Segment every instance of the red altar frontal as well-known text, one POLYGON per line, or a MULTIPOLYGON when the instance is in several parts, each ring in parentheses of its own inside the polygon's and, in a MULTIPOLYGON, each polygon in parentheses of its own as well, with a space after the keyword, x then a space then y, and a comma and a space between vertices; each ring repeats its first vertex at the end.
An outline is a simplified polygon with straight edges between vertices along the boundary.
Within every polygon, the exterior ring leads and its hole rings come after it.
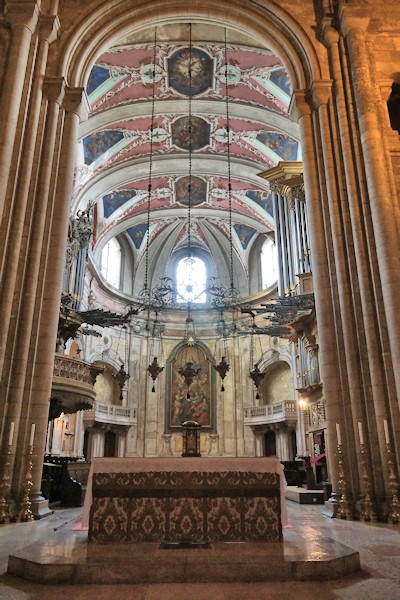
POLYGON ((139 543, 143 542, 176 543, 249 542, 282 541, 282 524, 287 523, 284 496, 285 483, 282 466, 276 458, 251 458, 98 458, 93 460, 85 502, 83 521, 88 518, 89 526, 89 541, 99 543, 139 543))

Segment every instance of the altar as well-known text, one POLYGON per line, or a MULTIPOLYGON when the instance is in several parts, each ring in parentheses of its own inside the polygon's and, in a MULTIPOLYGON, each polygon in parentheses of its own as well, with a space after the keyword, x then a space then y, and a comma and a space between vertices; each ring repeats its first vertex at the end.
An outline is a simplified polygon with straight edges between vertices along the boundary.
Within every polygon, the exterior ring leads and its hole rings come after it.
POLYGON ((85 501, 83 520, 88 519, 89 531, 89 542, 104 543, 130 543, 153 542, 168 544, 204 544, 216 542, 269 542, 282 540, 282 523, 286 524, 285 483, 282 465, 277 458, 95 458, 92 462, 85 501))

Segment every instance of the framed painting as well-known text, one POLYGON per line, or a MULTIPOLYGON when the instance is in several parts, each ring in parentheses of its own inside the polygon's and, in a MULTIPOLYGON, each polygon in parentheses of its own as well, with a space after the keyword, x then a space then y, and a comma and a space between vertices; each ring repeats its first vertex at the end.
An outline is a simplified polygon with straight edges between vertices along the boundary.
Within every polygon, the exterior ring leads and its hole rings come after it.
POLYGON ((210 431, 214 431, 215 415, 215 371, 213 367, 213 360, 206 347, 198 343, 189 347, 185 344, 181 344, 176 348, 167 361, 166 427, 168 431, 180 430, 183 422, 190 420, 197 421, 202 428, 210 431), (195 367, 199 367, 199 371, 189 388, 185 382, 183 376, 179 374, 179 368, 191 361, 195 367))

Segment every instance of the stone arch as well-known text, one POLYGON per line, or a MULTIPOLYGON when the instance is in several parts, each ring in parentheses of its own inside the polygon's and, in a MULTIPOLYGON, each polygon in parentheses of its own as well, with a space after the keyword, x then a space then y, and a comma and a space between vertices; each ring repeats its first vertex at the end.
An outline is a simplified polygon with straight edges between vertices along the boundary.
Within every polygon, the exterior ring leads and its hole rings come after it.
POLYGON ((120 389, 116 377, 119 370, 111 361, 107 362, 101 359, 100 359, 93 362, 93 364, 104 371, 97 376, 94 386, 96 393, 96 400, 104 404, 119 404, 120 389))
POLYGON ((290 364, 285 360, 278 360, 280 359, 271 361, 264 370, 265 376, 260 386, 259 390, 263 405, 264 404, 274 404, 288 400, 292 400, 292 397, 288 397, 289 393, 293 394, 293 373, 290 364))
POLYGON ((229 0, 222 0, 217 5, 210 0, 194 7, 185 0, 178 0, 172 10, 167 0, 158 0, 149 5, 144 1, 134 4, 129 0, 125 0, 116 5, 112 0, 108 0, 94 10, 91 5, 83 11, 82 17, 72 33, 61 37, 57 44, 59 48, 59 60, 52 65, 53 75, 61 73, 72 87, 84 86, 96 57, 126 33, 154 26, 154 23, 180 21, 189 19, 205 22, 219 22, 223 25, 251 35, 263 45, 270 47, 281 59, 287 69, 294 89, 309 88, 312 82, 326 76, 318 58, 317 52, 305 30, 289 12, 271 3, 267 6, 261 6, 250 0, 246 0, 235 7, 229 0))

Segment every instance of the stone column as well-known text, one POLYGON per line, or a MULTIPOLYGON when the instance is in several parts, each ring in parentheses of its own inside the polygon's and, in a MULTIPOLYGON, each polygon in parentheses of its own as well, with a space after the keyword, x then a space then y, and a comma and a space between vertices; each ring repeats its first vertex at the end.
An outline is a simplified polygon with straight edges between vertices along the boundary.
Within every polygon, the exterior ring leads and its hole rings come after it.
MULTIPOLYGON (((357 329, 365 326, 362 320, 353 291, 358 289, 357 275, 353 248, 346 245, 345 232, 348 210, 340 198, 337 185, 342 176, 335 160, 335 149, 331 135, 332 125, 328 110, 328 103, 332 101, 330 81, 322 81, 313 83, 313 101, 318 112, 327 196, 326 216, 331 230, 334 253, 334 261, 333 266, 337 282, 338 302, 340 309, 340 327, 344 341, 342 350, 345 360, 343 372, 342 385, 347 388, 346 393, 350 399, 350 405, 343 402, 342 411, 347 438, 346 452, 355 447, 357 422, 365 419, 365 402, 371 399, 365 387, 365 382, 361 376, 361 365, 366 359, 357 329), (346 421, 349 425, 346 430, 346 421), (354 281, 352 286, 350 278, 354 281)), ((353 493, 357 493, 359 485, 356 464, 352 461, 349 465, 349 472, 352 478, 353 493)))
POLYGON ((1 229, 0 244, 4 244, 3 251, 4 279, 6 278, 7 285, 1 285, 0 300, 0 321, 2 325, 0 332, 0 371, 2 370, 7 339, 13 306, 13 299, 18 272, 20 265, 19 260, 22 244, 23 229, 26 216, 29 194, 32 183, 34 159, 37 139, 41 105, 43 94, 43 75, 45 71, 50 43, 56 38, 59 24, 56 17, 41 16, 39 20, 39 41, 35 65, 35 76, 30 101, 30 106, 20 165, 18 183, 13 196, 9 222, 4 221, 1 229))
MULTIPOLYGON (((369 206, 363 201, 365 185, 361 187, 360 194, 355 172, 355 159, 350 138, 350 130, 355 126, 348 117, 349 108, 345 99, 341 69, 341 62, 339 48, 339 36, 327 20, 324 25, 324 41, 330 52, 332 73, 333 79, 341 146, 347 190, 349 211, 351 218, 351 229, 357 267, 353 275, 359 282, 358 288, 362 311, 366 344, 365 349, 361 351, 361 355, 368 359, 374 410, 373 416, 371 404, 366 397, 364 408, 364 430, 370 438, 370 449, 380 442, 381 460, 374 451, 376 466, 375 473, 377 490, 382 490, 382 466, 386 461, 386 449, 383 435, 377 436, 374 420, 382 426, 383 418, 388 418, 387 407, 387 387, 391 384, 387 380, 382 363, 382 342, 379 332, 379 300, 374 296, 373 281, 373 270, 378 268, 375 262, 371 263, 371 259, 365 241, 365 232, 363 226, 368 226, 364 213, 369 206)), ((371 219, 368 211, 367 220, 371 219)))
POLYGON ((292 116, 298 120, 300 126, 304 168, 304 180, 308 211, 308 218, 312 250, 314 291, 316 302, 316 312, 319 334, 320 356, 320 367, 324 384, 324 392, 328 407, 328 426, 332 443, 329 448, 328 458, 330 463, 330 471, 333 489, 337 491, 337 464, 334 458, 336 450, 336 443, 335 422, 342 422, 342 393, 340 377, 340 371, 333 309, 332 286, 329 275, 328 258, 324 229, 324 222, 321 205, 320 179, 316 157, 317 150, 311 109, 306 99, 306 92, 297 89, 293 94, 293 102, 291 108, 292 116))
MULTIPOLYGON (((59 79, 45 82, 42 92, 47 99, 47 107, 39 176, 35 195, 30 201, 32 205, 32 218, 25 233, 29 238, 25 256, 20 257, 26 261, 21 276, 23 283, 20 298, 14 301, 13 310, 17 312, 14 338, 9 341, 10 378, 7 391, 8 414, 10 419, 15 422, 18 433, 18 451, 15 458, 14 480, 11 488, 17 499, 20 495, 20 489, 25 475, 23 461, 23 456, 28 445, 31 420, 29 413, 31 386, 31 371, 35 356, 33 331, 35 319, 41 303, 41 286, 38 284, 43 253, 47 253, 44 244, 50 186, 53 169, 54 151, 60 107, 64 93, 64 81, 59 79)), ((43 458, 47 424, 47 417, 43 433, 43 447, 39 459, 43 458)), ((39 433, 37 429, 35 439, 35 453, 39 433)), ((45 397, 48 405, 49 389, 45 397)), ((54 363, 54 346, 52 350, 54 363)))
POLYGON ((278 430, 277 435, 276 443, 277 447, 277 455, 281 461, 286 461, 291 460, 289 451, 290 437, 287 428, 284 426, 278 430))
POLYGON ((12 40, 9 50, 9 60, 3 86, 4 93, 0 109, 0 138, 3 142, 0 146, 0 222, 2 218, 14 148, 17 133, 27 65, 31 48, 32 37, 36 29, 39 13, 39 8, 37 0, 6 0, 6 18, 11 25, 12 31, 12 40))
POLYGON ((40 487, 45 436, 48 418, 49 404, 48 400, 52 384, 55 346, 59 316, 59 310, 67 235, 78 134, 80 120, 87 117, 87 107, 83 88, 70 88, 66 89, 63 107, 65 112, 62 134, 58 174, 52 206, 47 209, 52 211, 50 235, 47 262, 43 283, 43 296, 37 340, 36 358, 33 373, 31 399, 30 420, 36 423, 37 433, 36 458, 33 466, 32 509, 34 513, 36 502, 38 506, 41 500, 40 487))
MULTIPOLYGON (((373 86, 370 74, 370 67, 366 44, 366 30, 370 20, 357 7, 341 6, 339 13, 340 25, 347 47, 360 137, 370 208, 372 216, 381 285, 384 290, 383 301, 387 323, 396 323, 399 313, 398 290, 400 286, 400 244, 396 221, 393 217, 390 185, 387 178, 384 148, 373 86)), ((400 365, 400 332, 398 327, 388 327, 388 333, 393 365, 400 365)), ((400 403, 400 369, 395 368, 394 373, 398 399, 400 403)))

